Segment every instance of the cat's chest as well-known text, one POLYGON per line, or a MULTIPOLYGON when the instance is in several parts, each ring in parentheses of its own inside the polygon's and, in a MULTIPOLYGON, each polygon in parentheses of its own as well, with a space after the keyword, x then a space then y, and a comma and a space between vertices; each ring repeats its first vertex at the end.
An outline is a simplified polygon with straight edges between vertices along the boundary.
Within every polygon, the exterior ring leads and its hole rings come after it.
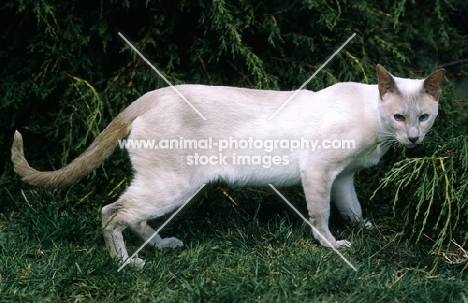
POLYGON ((357 171, 366 168, 374 166, 378 164, 381 158, 388 150, 388 146, 383 146, 380 144, 370 149, 354 159, 347 165, 344 171, 357 171))

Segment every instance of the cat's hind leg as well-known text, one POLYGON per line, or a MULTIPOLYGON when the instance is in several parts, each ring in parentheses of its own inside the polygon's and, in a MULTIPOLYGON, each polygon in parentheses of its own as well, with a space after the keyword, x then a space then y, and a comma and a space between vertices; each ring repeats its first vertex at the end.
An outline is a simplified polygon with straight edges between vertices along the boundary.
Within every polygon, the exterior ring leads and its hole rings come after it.
MULTIPOLYGON (((124 201, 121 197, 117 202, 107 205, 102 208, 102 218, 103 234, 106 245, 112 258, 121 263, 128 259, 129 255, 125 246, 124 240, 122 232, 128 226, 128 213, 122 211, 124 203, 124 201)), ((144 260, 137 258, 135 258, 129 262, 137 268, 142 268, 145 264, 144 260)))
MULTIPOLYGON (((105 241, 112 257, 117 259, 121 262, 126 260, 129 256, 125 247, 122 232, 125 228, 129 228, 144 240, 148 240, 155 232, 146 222, 149 220, 157 218, 173 211, 185 201, 192 196, 196 189, 188 181, 181 178, 176 178, 166 174, 166 177, 158 180, 136 176, 130 187, 126 191, 115 203, 105 206, 102 210, 103 232, 105 241)), ((179 247, 184 244, 176 238, 161 238, 158 234, 150 240, 150 244, 160 249, 168 247, 179 247)), ((135 257, 131 262, 140 267, 144 266, 144 261, 135 257)))

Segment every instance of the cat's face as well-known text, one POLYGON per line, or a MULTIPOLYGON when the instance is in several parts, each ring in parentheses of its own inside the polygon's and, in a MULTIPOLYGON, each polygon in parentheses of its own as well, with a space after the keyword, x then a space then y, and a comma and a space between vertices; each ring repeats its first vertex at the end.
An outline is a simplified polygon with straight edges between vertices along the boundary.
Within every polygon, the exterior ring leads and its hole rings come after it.
POLYGON ((379 91, 381 100, 380 107, 381 137, 386 141, 397 142, 408 147, 412 147, 422 142, 426 134, 432 126, 438 114, 438 98, 441 91, 441 86, 445 73, 442 69, 435 72, 423 80, 404 79, 393 76, 378 64, 377 69, 379 80, 379 91))

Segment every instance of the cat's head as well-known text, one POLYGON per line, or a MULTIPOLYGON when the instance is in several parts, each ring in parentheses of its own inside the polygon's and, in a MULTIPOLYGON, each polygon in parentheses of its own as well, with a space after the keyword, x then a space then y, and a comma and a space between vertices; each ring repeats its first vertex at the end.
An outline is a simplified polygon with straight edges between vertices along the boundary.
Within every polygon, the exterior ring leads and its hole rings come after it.
POLYGON ((445 71, 443 68, 436 71, 423 80, 407 79, 395 77, 385 70, 381 65, 377 65, 377 73, 379 81, 378 87, 380 96, 380 114, 381 136, 384 141, 397 142, 408 147, 412 147, 422 142, 426 134, 432 126, 438 114, 438 99, 441 92, 441 85, 444 79, 445 71))

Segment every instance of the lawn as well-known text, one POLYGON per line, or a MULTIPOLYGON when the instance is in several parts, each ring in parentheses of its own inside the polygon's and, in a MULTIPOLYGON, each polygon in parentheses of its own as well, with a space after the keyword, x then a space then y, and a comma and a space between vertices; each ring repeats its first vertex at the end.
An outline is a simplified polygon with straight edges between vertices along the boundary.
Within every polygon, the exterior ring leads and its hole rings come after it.
MULTIPOLYGON (((96 193, 82 191, 83 187, 76 186, 66 189, 50 191, 39 189, 8 189, 4 199, 8 204, 0 218, 0 302, 431 302, 468 302, 467 273, 462 271, 466 258, 463 254, 439 256, 429 254, 431 242, 428 238, 417 243, 411 234, 402 232, 389 204, 365 203, 368 216, 374 223, 374 228, 369 230, 362 226, 350 227, 342 225, 334 215, 331 221, 333 232, 339 238, 346 238, 352 242, 352 247, 340 251, 357 269, 356 273, 331 250, 320 246, 312 238, 310 228, 277 196, 268 188, 233 189, 213 185, 198 195, 162 232, 163 236, 175 236, 184 241, 185 246, 174 250, 159 251, 149 247, 144 248, 139 255, 148 262, 142 271, 126 266, 120 273, 105 248, 100 229, 100 207, 92 199, 100 196, 96 193), (72 203, 71 198, 81 193, 84 197, 72 203), (440 260, 437 268, 433 269, 435 260, 440 260)), ((305 214, 305 205, 300 188, 280 189, 305 214)), ((130 233, 126 233, 127 245, 131 253, 143 243, 130 233)), ((164 218, 151 223, 156 227, 163 223, 164 218)))

